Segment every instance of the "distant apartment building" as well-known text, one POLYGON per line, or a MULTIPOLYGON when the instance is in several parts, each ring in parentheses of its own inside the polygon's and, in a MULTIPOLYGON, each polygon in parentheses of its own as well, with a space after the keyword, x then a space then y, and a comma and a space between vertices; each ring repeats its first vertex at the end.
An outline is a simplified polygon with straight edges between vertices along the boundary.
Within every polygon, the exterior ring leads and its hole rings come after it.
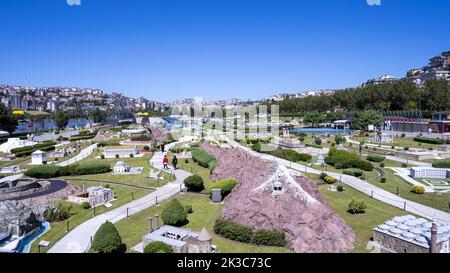
POLYGON ((390 75, 387 74, 382 76, 381 77, 369 80, 361 85, 363 86, 363 87, 371 85, 377 85, 387 83, 391 83, 399 81, 399 79, 390 75))
POLYGON ((450 51, 446 51, 430 59, 428 65, 422 68, 413 69, 407 72, 407 79, 415 82, 422 83, 429 79, 441 79, 450 80, 450 51))
POLYGON ((432 118, 432 119, 429 123, 429 128, 433 131, 431 132, 442 133, 449 133, 450 131, 450 111, 445 111, 447 112, 439 112, 433 113, 432 118))

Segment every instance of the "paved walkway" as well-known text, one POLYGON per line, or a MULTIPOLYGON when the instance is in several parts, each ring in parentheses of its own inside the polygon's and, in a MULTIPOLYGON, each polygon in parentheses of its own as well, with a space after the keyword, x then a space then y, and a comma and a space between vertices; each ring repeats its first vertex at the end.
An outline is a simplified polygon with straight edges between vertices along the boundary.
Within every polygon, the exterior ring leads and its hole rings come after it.
MULTIPOLYGON (((105 221, 109 221, 115 223, 127 217, 127 214, 132 215, 155 205, 157 200, 158 203, 179 193, 183 186, 183 180, 192 174, 182 170, 174 171, 176 178, 176 180, 165 185, 159 188, 155 191, 139 199, 126 204, 122 206, 92 218, 73 229, 64 237, 49 249, 48 253, 82 253, 88 251, 90 248, 90 239, 93 238, 97 230, 105 221)), ((153 166, 162 170, 162 159, 164 154, 158 151, 150 161, 153 166)), ((177 143, 173 143, 165 146, 168 150, 177 143)))
MULTIPOLYGON (((450 214, 446 212, 439 210, 414 202, 410 201, 371 184, 365 181, 355 177, 347 175, 329 172, 326 173, 338 179, 343 183, 354 188, 363 193, 383 202, 429 219, 434 219, 441 222, 450 223, 450 214)), ((286 166, 298 171, 307 173, 320 174, 321 171, 299 164, 295 163, 266 154, 261 154, 254 151, 247 147, 245 147, 235 141, 228 139, 229 144, 234 147, 239 147, 250 152, 252 154, 267 160, 275 161, 286 166)))
POLYGON ((62 167, 67 166, 82 160, 89 156, 94 152, 97 147, 97 143, 95 143, 80 151, 80 153, 73 157, 69 159, 58 164, 56 165, 62 167))

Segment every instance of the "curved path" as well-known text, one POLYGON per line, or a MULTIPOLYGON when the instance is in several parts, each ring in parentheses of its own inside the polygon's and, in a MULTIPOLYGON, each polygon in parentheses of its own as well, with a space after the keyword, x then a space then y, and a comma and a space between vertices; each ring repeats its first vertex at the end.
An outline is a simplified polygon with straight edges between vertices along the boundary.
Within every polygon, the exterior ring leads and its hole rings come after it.
POLYGON ((80 153, 73 157, 67 160, 57 164, 57 166, 64 167, 72 164, 82 160, 89 156, 94 152, 97 147, 97 143, 95 143, 80 151, 80 153))
POLYGON ((35 198, 47 195, 52 194, 59 191, 64 189, 68 186, 68 182, 64 180, 57 179, 53 179, 51 180, 47 180, 50 182, 50 186, 46 189, 42 191, 34 192, 26 195, 14 197, 7 198, 7 200, 14 200, 18 201, 27 199, 31 198, 35 198))
MULTIPOLYGON (((403 198, 397 195, 375 186, 365 181, 355 177, 347 175, 329 172, 326 173, 334 177, 343 183, 354 188, 363 193, 370 196, 375 199, 399 208, 414 214, 419 215, 425 218, 432 219, 445 223, 450 223, 450 214, 403 198)), ((315 174, 320 174, 321 171, 296 163, 295 163, 266 154, 261 154, 254 151, 247 147, 245 147, 233 140, 227 139, 228 142, 231 146, 240 148, 248 151, 252 154, 261 158, 272 161, 275 161, 297 171, 315 174)))
MULTIPOLYGON (((80 253, 87 252, 90 248, 90 241, 93 237, 98 229, 104 222, 108 221, 115 223, 127 217, 127 215, 132 215, 153 206, 158 203, 177 194, 182 190, 184 179, 191 174, 182 170, 177 170, 173 172, 176 176, 176 180, 165 185, 159 188, 155 191, 141 198, 94 217, 76 227, 68 233, 62 239, 57 242, 49 249, 48 253, 80 253)), ((150 161, 154 167, 162 169, 162 159, 164 154, 158 151, 150 161)), ((173 143, 165 146, 169 149, 178 143, 173 143)))

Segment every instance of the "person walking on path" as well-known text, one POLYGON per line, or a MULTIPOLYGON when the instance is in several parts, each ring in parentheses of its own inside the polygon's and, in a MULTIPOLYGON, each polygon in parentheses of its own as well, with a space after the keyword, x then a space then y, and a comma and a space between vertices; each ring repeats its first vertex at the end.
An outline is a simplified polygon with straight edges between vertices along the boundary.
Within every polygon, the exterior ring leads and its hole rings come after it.
POLYGON ((176 156, 175 154, 172 160, 172 164, 174 168, 174 170, 177 170, 177 166, 178 160, 176 156))
POLYGON ((163 166, 164 170, 168 170, 169 169, 168 166, 169 160, 167 156, 168 155, 164 155, 163 162, 163 166))

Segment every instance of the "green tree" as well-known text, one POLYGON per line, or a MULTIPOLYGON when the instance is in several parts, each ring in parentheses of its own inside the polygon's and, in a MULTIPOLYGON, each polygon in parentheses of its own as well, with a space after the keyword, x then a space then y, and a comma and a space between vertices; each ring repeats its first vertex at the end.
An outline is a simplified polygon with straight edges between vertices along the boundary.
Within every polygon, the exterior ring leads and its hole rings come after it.
POLYGON ((185 210, 181 204, 177 199, 172 199, 172 200, 168 202, 168 203, 162 212, 161 217, 161 218, 165 224, 177 226, 181 226, 187 222, 187 215, 185 210))
POLYGON ((153 242, 152 242, 146 245, 144 249, 144 253, 173 253, 173 248, 169 245, 163 242, 157 241, 153 242))
POLYGON ((311 127, 320 126, 318 125, 326 120, 325 115, 316 111, 311 111, 313 112, 307 112, 304 117, 303 120, 304 123, 310 123, 311 125, 311 127))
POLYGON ((93 240, 92 245, 92 249, 100 253, 117 253, 124 252, 125 245, 122 243, 122 239, 118 231, 112 222, 107 221, 103 224, 102 224, 96 233, 93 240))
POLYGON ((89 117, 95 122, 93 123, 100 123, 104 122, 107 118, 107 114, 106 112, 101 110, 97 108, 96 108, 89 113, 89 117))
POLYGON ((382 124, 383 120, 382 115, 378 111, 372 110, 368 110, 364 111, 354 112, 352 123, 352 127, 355 129, 367 130, 368 129, 368 125, 380 126, 382 124))
POLYGON ((64 111, 60 110, 58 110, 55 115, 55 125, 56 125, 58 129, 62 129, 66 127, 68 123, 69 119, 69 117, 64 111))
POLYGON ((18 124, 17 120, 13 117, 9 109, 2 104, 0 102, 0 130, 2 130, 6 131, 10 133, 14 132, 18 124))

